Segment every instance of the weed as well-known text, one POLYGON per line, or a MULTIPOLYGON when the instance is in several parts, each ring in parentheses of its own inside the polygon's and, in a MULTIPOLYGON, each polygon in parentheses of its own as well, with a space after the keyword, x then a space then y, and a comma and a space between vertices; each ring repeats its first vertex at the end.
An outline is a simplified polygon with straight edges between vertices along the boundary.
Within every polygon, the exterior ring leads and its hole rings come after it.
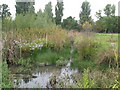
POLYGON ((82 81, 79 81, 79 82, 77 86, 79 88, 92 88, 94 84, 94 80, 90 79, 89 74, 89 69, 87 68, 88 69, 84 69, 84 71, 82 81))

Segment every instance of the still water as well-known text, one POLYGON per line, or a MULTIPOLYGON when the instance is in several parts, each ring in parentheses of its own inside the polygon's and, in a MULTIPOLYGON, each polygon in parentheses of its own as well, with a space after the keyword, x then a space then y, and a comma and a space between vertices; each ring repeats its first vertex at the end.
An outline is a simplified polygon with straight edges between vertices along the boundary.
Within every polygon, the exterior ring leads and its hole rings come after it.
POLYGON ((38 67, 33 69, 25 70, 26 69, 22 67, 25 71, 26 72, 21 71, 21 67, 17 67, 13 66, 10 67, 10 71, 12 72, 14 84, 14 88, 45 88, 47 87, 52 88, 49 82, 50 82, 51 78, 51 77, 55 76, 60 79, 57 81, 62 80, 65 82, 68 82, 65 84, 72 84, 73 82, 72 75, 78 73, 78 70, 76 69, 71 69, 70 66, 70 62, 65 66, 64 67, 48 66, 38 67))

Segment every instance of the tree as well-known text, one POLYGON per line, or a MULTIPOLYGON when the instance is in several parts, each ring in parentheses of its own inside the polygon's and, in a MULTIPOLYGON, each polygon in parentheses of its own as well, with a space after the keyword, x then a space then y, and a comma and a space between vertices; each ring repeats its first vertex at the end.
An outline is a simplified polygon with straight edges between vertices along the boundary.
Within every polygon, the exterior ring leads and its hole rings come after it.
POLYGON ((49 3, 45 5, 45 10, 44 11, 48 17, 48 19, 49 17, 52 21, 53 19, 52 6, 50 1, 49 3))
POLYGON ((108 17, 113 16, 115 16, 115 5, 107 4, 105 8, 104 9, 105 16, 106 14, 108 17))
POLYGON ((69 30, 73 30, 71 29, 75 30, 79 30, 80 28, 79 23, 78 25, 77 20, 74 19, 76 18, 72 18, 71 16, 66 19, 63 19, 63 21, 61 25, 63 26, 61 27, 69 30))
POLYGON ((97 32, 102 32, 111 33, 115 33, 119 32, 119 27, 118 29, 119 23, 117 22, 119 17, 117 16, 111 17, 103 16, 105 17, 101 17, 103 18, 97 21, 96 22, 96 28, 97 32))
POLYGON ((56 15, 55 19, 56 25, 60 25, 61 24, 61 20, 63 15, 63 10, 64 8, 63 7, 64 5, 62 0, 57 0, 57 5, 55 7, 55 15, 56 15))
POLYGON ((55 26, 55 24, 48 16, 45 12, 42 12, 42 10, 39 10, 39 12, 37 12, 37 16, 35 21, 33 25, 36 27, 42 28, 46 27, 50 27, 55 26))
POLYGON ((114 4, 111 8, 112 9, 111 12, 112 16, 115 16, 115 11, 116 9, 114 4))
POLYGON ((80 19, 80 23, 81 25, 86 21, 91 22, 91 18, 90 14, 91 10, 90 7, 90 3, 88 1, 84 1, 82 4, 81 9, 82 7, 82 10, 79 15, 80 19))
POLYGON ((96 12, 96 16, 99 20, 100 19, 102 18, 101 13, 103 11, 99 10, 100 11, 96 12))
POLYGON ((14 21, 15 27, 15 28, 20 29, 29 28, 33 27, 33 25, 35 21, 36 15, 35 14, 27 13, 25 15, 21 14, 16 15, 16 17, 14 21))
POLYGON ((4 4, 3 3, 0 7, 0 18, 1 16, 3 20, 4 19, 11 16, 11 13, 10 13, 8 5, 4 4))
POLYGON ((15 4, 16 10, 16 14, 26 14, 27 12, 34 13, 35 11, 33 4, 34 6, 34 2, 16 2, 16 6, 15 4))

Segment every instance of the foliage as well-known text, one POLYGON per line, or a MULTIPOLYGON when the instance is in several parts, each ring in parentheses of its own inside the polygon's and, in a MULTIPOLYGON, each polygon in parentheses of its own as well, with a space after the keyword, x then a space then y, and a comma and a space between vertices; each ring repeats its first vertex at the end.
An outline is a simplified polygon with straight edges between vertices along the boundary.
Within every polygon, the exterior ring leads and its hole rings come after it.
POLYGON ((119 27, 119 22, 115 22, 118 21, 119 17, 120 18, 119 16, 115 16, 113 17, 102 17, 100 20, 96 21, 96 31, 99 32, 106 32, 107 34, 107 32, 111 33, 115 33, 119 32, 118 25, 119 27))
POLYGON ((120 75, 118 75, 116 81, 115 79, 115 83, 112 88, 120 88, 120 75))
POLYGON ((100 45, 100 43, 93 39, 89 39, 85 37, 83 37, 82 40, 78 41, 75 41, 76 47, 78 51, 80 58, 80 60, 90 60, 94 59, 95 54, 96 55, 98 48, 100 45))
POLYGON ((13 82, 10 80, 12 80, 10 74, 10 72, 9 72, 7 63, 5 62, 6 61, 2 62, 2 88, 12 88, 13 86, 13 82))
POLYGON ((105 8, 104 9, 105 14, 109 17, 111 16, 115 16, 115 5, 107 4, 105 8))
POLYGON ((10 19, 12 18, 8 19, 5 19, 3 22, 3 31, 16 30, 30 28, 28 29, 33 28, 43 28, 55 26, 55 24, 52 20, 52 19, 49 18, 47 14, 47 13, 40 11, 36 14, 26 13, 25 15, 21 14, 16 15, 16 16, 15 20, 10 19))
POLYGON ((11 32, 7 32, 3 33, 4 39, 6 39, 5 42, 4 56, 8 62, 12 63, 16 63, 16 59, 20 59, 22 55, 26 55, 28 54, 30 55, 34 50, 34 54, 35 53, 41 49, 45 48, 46 49, 51 49, 57 52, 61 51, 66 47, 68 46, 69 41, 67 35, 67 31, 60 29, 62 28, 56 27, 52 27, 50 28, 41 28, 43 29, 34 28, 28 29, 28 28, 20 30, 19 29, 14 32, 15 33, 11 32), (8 48, 10 49, 7 49, 8 48))
POLYGON ((119 16, 115 16, 115 9, 116 11, 115 5, 107 4, 105 8, 104 7, 104 11, 107 16, 101 16, 101 10, 98 11, 100 12, 96 12, 96 16, 99 20, 96 21, 96 30, 97 32, 101 32, 104 33, 102 32, 109 33, 118 33, 119 32, 118 25, 119 27, 118 23, 119 24, 118 18, 119 20, 119 16))
POLYGON ((53 19, 52 6, 50 1, 49 3, 45 5, 45 10, 44 11, 48 16, 49 19, 53 20, 53 19))
POLYGON ((102 66, 103 65, 111 68, 112 67, 120 67, 116 64, 119 63, 118 60, 116 53, 117 55, 117 51, 110 47, 110 48, 103 50, 98 53, 97 60, 98 58, 97 63, 102 66))
POLYGON ((32 27, 32 26, 35 21, 35 15, 33 14, 28 13, 25 15, 21 14, 17 15, 15 21, 14 20, 15 28, 20 29, 29 28, 27 27, 32 27))
POLYGON ((7 19, 2 20, 2 31, 8 31, 12 29, 13 29, 13 22, 11 18, 7 19))
POLYGON ((29 64, 33 62, 30 58, 25 59, 23 58, 18 59, 20 60, 15 61, 17 65, 28 66, 29 66, 29 64))
POLYGON ((56 66, 62 66, 68 63, 66 61, 63 57, 60 57, 56 62, 56 66))
POLYGON ((35 11, 33 4, 34 6, 34 2, 16 2, 15 9, 16 7, 16 14, 21 14, 25 15, 27 12, 32 13, 36 12, 35 11))
POLYGON ((50 27, 55 26, 55 24, 52 19, 52 17, 51 19, 49 15, 48 17, 48 13, 50 13, 46 11, 42 12, 41 9, 37 14, 37 16, 35 22, 33 23, 34 27, 42 28, 46 27, 50 27))
POLYGON ((41 58, 39 58, 40 61, 45 60, 45 61, 42 61, 47 63, 49 63, 54 65, 63 65, 66 64, 66 61, 68 58, 69 57, 70 53, 69 54, 70 51, 69 48, 66 47, 66 48, 63 49, 62 51, 58 51, 58 52, 56 52, 52 50, 48 50, 48 52, 47 51, 43 53, 43 55, 38 55, 38 57, 42 57, 46 59, 41 59, 41 58), (45 55, 47 55, 45 56, 45 55), (47 62, 46 62, 47 61, 47 62))
POLYGON ((79 25, 75 19, 76 18, 72 18, 71 16, 66 19, 63 19, 62 26, 61 24, 62 28, 64 28, 70 30, 80 30, 80 26, 79 25))
POLYGON ((90 68, 91 69, 95 69, 96 67, 96 65, 94 61, 87 61, 89 60, 84 61, 80 61, 79 58, 79 57, 75 59, 77 60, 73 60, 71 64, 72 69, 73 68, 77 68, 82 71, 85 69, 90 68))
POLYGON ((89 32, 92 31, 92 26, 89 22, 85 21, 82 26, 82 28, 83 28, 85 32, 89 32))
POLYGON ((62 0, 57 0, 57 5, 55 7, 55 15, 56 15, 55 19, 56 25, 60 25, 61 24, 61 20, 63 15, 63 8, 64 10, 63 5, 64 5, 62 0))
POLYGON ((99 20, 100 19, 103 17, 101 15, 102 11, 100 10, 96 12, 96 16, 99 20))
POLYGON ((11 16, 11 14, 9 10, 9 8, 7 4, 4 4, 0 5, 0 17, 3 19, 7 18, 11 16))
POLYGON ((79 15, 80 19, 80 23, 81 25, 86 21, 91 22, 91 18, 90 14, 91 10, 90 7, 90 3, 88 1, 84 1, 82 4, 81 9, 82 7, 82 10, 79 15))
POLYGON ((94 80, 91 80, 89 76, 89 72, 90 72, 88 68, 86 69, 84 69, 83 78, 82 77, 83 80, 79 82, 77 87, 80 88, 92 88, 94 84, 94 80))
POLYGON ((28 54, 25 58, 25 55, 23 55, 24 57, 24 59, 18 61, 20 61, 20 64, 25 65, 26 64, 33 63, 42 64, 43 63, 45 65, 65 65, 66 63, 66 61, 69 56, 69 51, 71 51, 67 48, 65 48, 61 51, 57 51, 57 52, 51 49, 47 49, 43 48, 41 50, 37 50, 32 52, 33 53, 28 54))
POLYGON ((99 70, 93 70, 91 73, 91 77, 92 75, 94 82, 95 80, 95 87, 100 88, 112 88, 113 86, 116 82, 115 80, 117 80, 118 72, 117 73, 116 69, 108 69, 104 72, 99 70))

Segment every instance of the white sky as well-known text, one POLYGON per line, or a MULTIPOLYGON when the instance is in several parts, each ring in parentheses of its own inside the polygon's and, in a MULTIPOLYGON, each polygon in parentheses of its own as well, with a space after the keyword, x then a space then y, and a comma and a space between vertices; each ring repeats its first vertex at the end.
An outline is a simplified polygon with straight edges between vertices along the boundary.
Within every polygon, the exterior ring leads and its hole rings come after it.
MULTIPOLYGON (((81 8, 82 2, 86 0, 63 0, 64 4, 64 9, 63 13, 64 13, 63 19, 68 17, 70 16, 75 17, 75 19, 79 20, 79 15, 81 8)), ((95 13, 96 11, 101 10, 103 10, 106 5, 109 4, 115 4, 116 8, 116 12, 115 15, 118 16, 118 4, 119 0, 88 0, 86 1, 90 2, 91 6, 91 15, 94 20, 96 20, 95 13)), ((55 13, 55 6, 57 2, 57 0, 35 0, 35 10, 36 12, 40 9, 44 10, 45 7, 45 3, 46 4, 50 1, 52 2, 53 10, 54 15, 55 13)), ((9 5, 8 6, 10 7, 10 12, 12 13, 12 17, 15 17, 15 0, 0 0, 0 5, 4 3, 9 5)), ((102 15, 104 15, 104 12, 102 11, 102 15)))

